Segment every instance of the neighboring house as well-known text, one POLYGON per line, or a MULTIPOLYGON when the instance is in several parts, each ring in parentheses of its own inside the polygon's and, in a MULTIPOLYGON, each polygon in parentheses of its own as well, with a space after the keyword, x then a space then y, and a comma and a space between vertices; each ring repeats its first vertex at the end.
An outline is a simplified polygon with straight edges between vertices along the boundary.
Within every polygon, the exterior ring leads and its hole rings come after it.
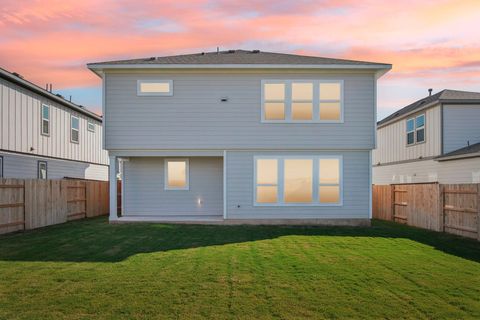
POLYGON ((66 177, 99 180, 108 180, 108 156, 106 151, 102 149, 102 118, 80 106, 66 100, 23 79, 20 75, 8 72, 0 67, 0 177, 28 179, 32 178, 45 179, 57 179, 66 177))
POLYGON ((442 183, 480 183, 480 93, 451 90, 444 90, 408 105, 377 123, 377 148, 373 153, 373 184, 410 183, 437 182, 442 183))
POLYGON ((371 216, 371 150, 375 147, 376 80, 392 67, 386 64, 244 50, 231 50, 218 52, 108 62, 92 63, 87 66, 104 80, 105 147, 109 152, 111 167, 111 195, 116 193, 115 175, 118 158, 123 169, 121 217, 117 218, 115 197, 111 197, 110 219, 122 221, 202 221, 236 223, 337 223, 359 224, 368 223, 371 216))

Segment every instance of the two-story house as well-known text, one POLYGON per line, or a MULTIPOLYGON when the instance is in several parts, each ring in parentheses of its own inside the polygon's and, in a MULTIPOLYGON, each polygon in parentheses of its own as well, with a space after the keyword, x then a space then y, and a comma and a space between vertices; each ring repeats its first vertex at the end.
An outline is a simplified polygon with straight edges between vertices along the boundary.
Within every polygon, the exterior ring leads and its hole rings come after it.
POLYGON ((115 177, 119 158, 123 171, 121 216, 117 215, 115 197, 111 197, 110 221, 179 221, 221 223, 313 223, 368 224, 371 216, 371 152, 375 145, 376 103, 376 80, 392 67, 388 64, 243 50, 223 51, 141 59, 92 63, 87 66, 103 79, 105 147, 109 151, 111 194, 116 192, 115 177))
POLYGON ((416 183, 434 182, 445 183, 480 183, 480 93, 451 90, 444 90, 432 95, 430 89, 430 95, 407 106, 378 122, 377 139, 377 148, 373 153, 373 184, 416 183))
POLYGON ((26 80, 18 74, 12 73, 0 68, 0 178, 37 179, 47 179, 76 178, 98 180, 108 180, 108 154, 102 147, 102 118, 96 114, 26 80))

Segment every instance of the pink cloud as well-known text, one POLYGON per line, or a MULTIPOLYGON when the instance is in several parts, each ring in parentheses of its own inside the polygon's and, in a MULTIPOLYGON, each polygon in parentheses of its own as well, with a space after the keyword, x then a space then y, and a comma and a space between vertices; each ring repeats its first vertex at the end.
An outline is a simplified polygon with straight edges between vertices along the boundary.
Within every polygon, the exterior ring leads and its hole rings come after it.
POLYGON ((386 3, 382 0, 347 0, 253 1, 201 0, 167 1, 141 0, 70 1, 58 0, 4 0, 0 9, 0 59, 3 67, 20 73, 37 83, 55 82, 58 87, 67 87, 98 85, 98 79, 85 68, 87 62, 136 57, 173 54, 213 50, 217 46, 224 48, 245 48, 340 57, 393 63, 394 68, 384 81, 409 81, 411 86, 418 86, 421 81, 440 84, 463 83, 468 86, 479 80, 480 42, 477 32, 480 19, 480 0, 409 0, 386 3))

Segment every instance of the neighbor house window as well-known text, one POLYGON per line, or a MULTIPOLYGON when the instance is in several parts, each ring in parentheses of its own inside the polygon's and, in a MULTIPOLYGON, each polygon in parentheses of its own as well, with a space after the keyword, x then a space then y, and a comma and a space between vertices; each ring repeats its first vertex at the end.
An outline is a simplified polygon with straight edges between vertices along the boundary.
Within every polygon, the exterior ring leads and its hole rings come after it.
POLYGON ((257 156, 255 160, 255 205, 341 205, 342 201, 342 160, 341 156, 300 156, 296 157, 286 156, 257 156))
POLYGON ((407 145, 412 145, 416 143, 421 143, 425 141, 425 114, 423 114, 412 118, 410 118, 406 120, 407 145))
POLYGON ((0 156, 0 178, 3 178, 4 175, 3 170, 3 156, 0 156))
POLYGON ((137 80, 137 95, 142 96, 173 96, 173 80, 137 80))
POLYGON ((50 108, 48 105, 42 104, 41 113, 41 133, 48 136, 50 133, 50 108))
POLYGON ((91 132, 95 132, 95 125, 93 121, 88 120, 87 125, 87 130, 91 132))
POLYGON ((75 116, 72 115, 71 118, 71 142, 78 143, 79 141, 79 118, 75 116))
POLYGON ((343 122, 343 81, 338 80, 262 80, 262 122, 277 122, 281 123, 290 122, 310 122, 314 123, 323 122, 343 122))
POLYGON ((189 164, 188 159, 165 159, 165 190, 189 190, 189 164))
POLYGON ((47 179, 47 162, 45 161, 38 161, 38 179, 47 179))

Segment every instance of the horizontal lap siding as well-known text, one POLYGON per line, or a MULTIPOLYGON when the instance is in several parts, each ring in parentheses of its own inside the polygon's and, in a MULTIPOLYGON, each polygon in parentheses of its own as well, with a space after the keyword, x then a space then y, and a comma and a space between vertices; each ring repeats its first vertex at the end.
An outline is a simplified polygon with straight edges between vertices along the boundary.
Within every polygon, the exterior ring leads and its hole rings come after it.
POLYGON ((367 149, 373 147, 374 105, 374 79, 372 74, 351 74, 337 75, 327 74, 249 73, 227 74, 223 73, 187 74, 182 73, 174 74, 130 73, 126 74, 106 73, 106 141, 107 149, 180 149, 289 148, 341 148, 367 149), (260 122, 261 112, 261 79, 344 79, 345 112, 343 124, 265 124, 260 122), (138 97, 136 92, 138 79, 173 79, 173 96, 138 97), (221 97, 227 97, 229 102, 220 102, 221 97))
POLYGON ((70 161, 58 159, 54 159, 39 157, 0 152, 0 154, 3 158, 3 173, 5 178, 34 179, 38 178, 37 166, 39 160, 47 162, 48 175, 48 179, 61 179, 65 177, 96 180, 108 180, 108 165, 103 165, 91 164, 82 162, 70 161))
POLYGON ((124 174, 125 198, 124 202, 125 208, 124 216, 136 215, 223 215, 223 159, 218 157, 207 157, 189 158, 189 190, 164 190, 164 158, 157 157, 145 158, 138 158, 132 157, 125 163, 124 174), (198 205, 198 198, 202 201, 202 205, 198 205))
POLYGON ((480 105, 444 105, 444 154, 460 148, 467 146, 467 141, 471 144, 480 142, 480 105))
POLYGON ((333 219, 338 218, 353 219, 358 218, 369 219, 369 153, 364 151, 353 152, 262 152, 228 152, 227 157, 227 219, 263 219, 268 218, 283 219, 324 218, 333 219), (291 206, 287 207, 277 206, 262 207, 253 206, 254 184, 254 159, 255 155, 343 155, 343 181, 344 185, 343 194, 343 206, 291 206))
POLYGON ((102 149, 102 123, 86 116, 10 82, 0 78, 0 149, 17 152, 30 153, 35 155, 53 157, 102 164, 108 164, 107 152, 102 149), (50 106, 50 136, 41 135, 41 110, 42 102, 50 106), (80 140, 79 144, 70 142, 70 115, 79 116, 80 128, 80 140), (92 120, 95 125, 95 133, 87 130, 87 120, 92 120))
POLYGON ((438 162, 434 160, 417 161, 408 163, 393 165, 373 167, 373 184, 380 184, 407 183, 418 183, 435 182, 453 184, 480 183, 480 158, 462 159, 438 162))

